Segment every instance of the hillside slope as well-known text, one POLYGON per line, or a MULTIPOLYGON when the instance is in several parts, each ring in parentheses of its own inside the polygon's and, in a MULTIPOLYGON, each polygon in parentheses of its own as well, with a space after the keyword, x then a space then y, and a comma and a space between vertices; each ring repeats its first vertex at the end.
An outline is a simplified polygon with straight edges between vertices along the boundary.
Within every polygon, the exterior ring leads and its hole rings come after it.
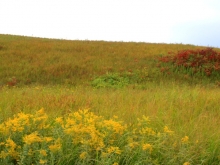
POLYGON ((123 42, 88 41, 77 41, 61 40, 37 38, 8 35, 0 35, 0 84, 14 83, 15 84, 25 85, 34 83, 43 84, 58 84, 62 83, 75 85, 78 84, 87 83, 96 76, 102 75, 108 72, 117 72, 122 73, 145 69, 150 70, 155 67, 155 60, 158 56, 165 55, 171 51, 173 52, 185 49, 195 49, 199 48, 199 46, 178 44, 159 44, 145 43, 123 42))

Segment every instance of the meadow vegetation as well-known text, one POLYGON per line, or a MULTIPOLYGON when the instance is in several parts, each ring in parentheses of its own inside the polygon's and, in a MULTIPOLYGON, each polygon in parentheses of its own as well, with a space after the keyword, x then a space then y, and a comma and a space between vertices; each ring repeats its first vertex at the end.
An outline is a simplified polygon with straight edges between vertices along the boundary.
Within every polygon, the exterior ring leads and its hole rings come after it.
POLYGON ((72 164, 121 165, 146 164, 157 165, 161 164, 170 165, 187 165, 191 164, 218 165, 220 161, 220 113, 219 102, 220 98, 219 65, 220 50, 216 48, 206 48, 192 45, 174 44, 127 43, 121 42, 87 41, 75 41, 47 39, 6 35, 0 35, 0 164, 72 164))

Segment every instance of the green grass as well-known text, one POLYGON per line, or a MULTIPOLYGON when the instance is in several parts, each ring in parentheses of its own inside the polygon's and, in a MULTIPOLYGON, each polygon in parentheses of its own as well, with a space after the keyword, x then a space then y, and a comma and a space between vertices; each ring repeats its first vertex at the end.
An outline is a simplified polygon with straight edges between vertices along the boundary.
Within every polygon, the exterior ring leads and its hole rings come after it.
MULTIPOLYGON (((62 117, 66 118, 68 114, 76 112, 80 109, 86 109, 98 116, 102 116, 106 120, 115 120, 114 116, 118 116, 118 121, 122 121, 123 125, 129 125, 130 127, 124 131, 120 139, 112 145, 105 140, 106 147, 102 151, 104 154, 109 146, 118 146, 124 153, 120 155, 114 154, 107 159, 102 159, 99 154, 94 158, 94 152, 85 151, 91 156, 83 161, 79 158, 79 154, 83 152, 86 147, 82 145, 76 146, 72 145, 72 156, 63 151, 68 147, 68 139, 73 138, 68 135, 61 137, 67 140, 63 145, 61 156, 65 157, 67 161, 59 159, 60 164, 73 164, 77 162, 84 164, 112 164, 116 162, 120 164, 146 164, 146 162, 153 164, 182 164, 187 161, 193 164, 219 164, 220 158, 220 140, 220 128, 219 130, 220 118, 219 104, 220 96, 220 90, 216 82, 210 82, 208 78, 201 79, 197 78, 191 78, 176 74, 166 75, 162 74, 157 67, 157 57, 164 56, 170 51, 176 51, 186 49, 197 49, 198 47, 192 45, 172 44, 153 44, 139 43, 76 41, 66 41, 4 35, 0 35, 0 124, 17 114, 17 113, 22 112, 29 114, 34 114, 43 107, 49 118, 48 122, 54 123, 53 120, 57 117, 62 117), (160 139, 159 136, 153 138, 151 137, 141 140, 144 136, 137 134, 131 134, 136 129, 141 129, 138 125, 138 118, 142 118, 143 115, 148 116, 151 121, 149 126, 156 132, 161 132, 163 135, 160 139), (141 146, 129 153, 124 147, 127 145, 127 138, 132 137, 137 135, 141 137, 135 140, 140 144, 144 142, 153 145, 152 153, 147 158, 141 146), (167 136, 163 131, 165 125, 174 132, 174 136, 167 136), (189 136, 189 144, 186 145, 181 143, 181 138, 189 136), (91 163, 91 159, 97 159, 96 163, 91 163), (176 147, 172 146, 175 142, 176 147)), ((18 143, 23 144, 22 139, 18 139, 12 131, 10 136, 18 143)), ((42 136, 52 136, 50 130, 42 130, 42 136)), ((5 142, 9 136, 4 135, 0 142, 5 142)), ((51 157, 46 158, 51 165, 54 160, 51 157)), ((56 127, 52 124, 54 130, 61 131, 61 128, 56 127)), ((6 160, 0 158, 0 163, 4 164, 6 160)), ((21 134, 31 134, 34 130, 21 134)), ((59 135, 52 134, 55 139, 59 135)), ((1 152, 5 148, 0 145, 1 152)), ((96 127, 102 131, 103 127, 96 127)), ((6 163, 10 162, 8 157, 6 163)), ((82 123, 87 128, 86 123, 82 123)), ((0 129, 0 134, 4 134, 0 129)), ((39 161, 39 158, 33 161, 39 161)))

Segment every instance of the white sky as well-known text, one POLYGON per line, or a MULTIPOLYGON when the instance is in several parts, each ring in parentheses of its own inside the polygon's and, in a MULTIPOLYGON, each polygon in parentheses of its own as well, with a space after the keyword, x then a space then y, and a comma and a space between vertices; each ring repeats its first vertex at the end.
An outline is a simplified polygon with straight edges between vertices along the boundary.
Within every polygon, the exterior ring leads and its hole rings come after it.
POLYGON ((66 39, 119 41, 126 41, 164 43, 178 43, 220 47, 220 0, 0 0, 0 34, 12 34, 50 38, 57 38, 66 39))

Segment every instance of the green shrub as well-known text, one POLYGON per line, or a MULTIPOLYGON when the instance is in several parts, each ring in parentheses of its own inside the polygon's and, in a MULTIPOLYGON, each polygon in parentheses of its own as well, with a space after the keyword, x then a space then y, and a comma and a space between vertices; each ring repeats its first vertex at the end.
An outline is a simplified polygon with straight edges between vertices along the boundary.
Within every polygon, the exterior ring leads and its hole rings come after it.
POLYGON ((117 73, 108 73, 104 75, 96 78, 91 82, 93 83, 91 83, 93 87, 99 88, 104 87, 104 88, 106 87, 117 88, 121 88, 128 85, 129 84, 129 80, 128 77, 126 77, 122 76, 117 73))

